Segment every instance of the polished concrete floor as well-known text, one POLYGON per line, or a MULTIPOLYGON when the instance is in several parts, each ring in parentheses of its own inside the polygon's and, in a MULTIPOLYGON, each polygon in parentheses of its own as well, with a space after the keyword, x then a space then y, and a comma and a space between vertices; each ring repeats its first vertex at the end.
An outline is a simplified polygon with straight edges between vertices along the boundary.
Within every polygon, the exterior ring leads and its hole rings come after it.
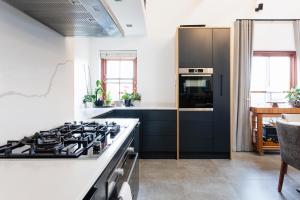
POLYGON ((138 200, 300 200, 300 195, 295 188, 300 187, 300 171, 289 166, 288 173, 285 178, 282 194, 277 192, 277 186, 280 164, 280 155, 269 155, 259 156, 253 153, 234 153, 232 160, 140 160, 140 190, 138 200))

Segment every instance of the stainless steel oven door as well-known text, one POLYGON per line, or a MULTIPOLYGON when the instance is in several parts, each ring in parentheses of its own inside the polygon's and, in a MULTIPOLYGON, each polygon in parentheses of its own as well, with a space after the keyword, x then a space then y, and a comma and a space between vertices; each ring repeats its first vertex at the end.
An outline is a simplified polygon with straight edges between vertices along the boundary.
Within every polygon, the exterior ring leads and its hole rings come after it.
POLYGON ((193 72, 195 73, 183 73, 179 74, 179 106, 180 110, 212 110, 213 108, 213 74, 211 73, 193 72))
POLYGON ((133 148, 130 144, 118 163, 108 178, 106 185, 107 195, 107 200, 118 200, 118 195, 120 191, 121 187, 124 182, 128 182, 130 186, 132 195, 132 199, 135 200, 137 199, 139 188, 139 157, 138 153, 135 153, 133 148))

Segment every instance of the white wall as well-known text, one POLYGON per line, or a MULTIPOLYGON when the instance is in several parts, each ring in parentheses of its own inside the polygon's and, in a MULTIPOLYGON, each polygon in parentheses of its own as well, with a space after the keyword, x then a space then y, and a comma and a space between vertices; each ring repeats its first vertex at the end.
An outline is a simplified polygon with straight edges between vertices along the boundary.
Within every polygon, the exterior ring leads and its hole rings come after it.
MULTIPOLYGON (((91 56, 89 62, 92 69, 93 82, 100 77, 100 59, 99 54, 100 50, 137 50, 138 58, 138 90, 142 95, 142 101, 145 103, 166 103, 175 104, 175 65, 176 27, 181 24, 206 24, 210 26, 231 26, 236 15, 238 16, 247 13, 249 7, 254 9, 253 1, 243 2, 242 3, 238 0, 230 0, 225 3, 219 1, 205 0, 200 1, 192 0, 188 1, 158 0, 147 1, 146 23, 147 21, 147 35, 142 37, 108 38, 95 38, 89 39, 90 51, 91 56), (240 7, 236 12, 232 12, 232 7, 240 7)), ((84 39, 77 37, 75 44, 82 44, 84 39)), ((75 101, 80 102, 81 98, 75 101)), ((81 45, 76 45, 79 49, 81 45)), ((250 17, 250 14, 245 16, 250 17)))
MULTIPOLYGON (((147 21, 147 35, 143 37, 105 38, 94 38, 87 40, 90 47, 90 58, 89 62, 92 68, 93 73, 92 77, 93 81, 100 77, 99 58, 99 50, 137 50, 138 56, 138 89, 142 94, 143 102, 152 103, 150 102, 163 103, 175 103, 175 44, 176 27, 181 24, 205 24, 211 27, 232 27, 234 21, 238 18, 300 18, 300 13, 297 11, 300 6, 300 1, 296 0, 288 0, 284 1, 278 0, 265 0, 264 10, 258 13, 254 12, 257 0, 229 0, 225 1, 215 0, 162 0, 152 0, 147 2, 146 23, 147 21)), ((77 42, 82 45, 83 39, 79 38, 77 42)), ((82 100, 78 98, 76 101, 82 100)))
POLYGON ((254 33, 253 50, 256 51, 295 51, 294 32, 293 27, 293 23, 291 22, 255 22, 254 27, 254 33))
POLYGON ((8 139, 14 139, 19 138, 25 135, 30 135, 39 130, 53 127, 67 120, 73 120, 74 103, 73 64, 72 39, 65 38, 13 8, 0 1, 0 114, 0 145, 8 139))

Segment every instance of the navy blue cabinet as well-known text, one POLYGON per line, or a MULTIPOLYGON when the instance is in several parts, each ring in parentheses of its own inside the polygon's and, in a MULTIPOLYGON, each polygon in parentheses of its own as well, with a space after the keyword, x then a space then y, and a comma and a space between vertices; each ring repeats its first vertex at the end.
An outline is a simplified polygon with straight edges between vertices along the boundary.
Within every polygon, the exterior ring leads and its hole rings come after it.
POLYGON ((179 67, 182 68, 212 68, 212 43, 213 39, 212 34, 212 29, 208 28, 189 28, 178 28, 178 39, 179 67))
POLYGON ((143 154, 143 158, 176 158, 176 110, 144 110, 143 113, 143 154))
POLYGON ((213 151, 213 112, 198 112, 190 111, 192 112, 183 111, 179 111, 180 130, 179 128, 180 134, 180 144, 179 148, 180 152, 180 158, 201 158, 207 155, 213 151))
POLYGON ((230 147, 230 29, 226 28, 220 28, 218 29, 213 29, 213 55, 214 77, 214 97, 213 95, 214 114, 213 118, 214 122, 213 133, 214 131, 214 144, 213 148, 214 152, 226 155, 229 157, 230 147))
POLYGON ((140 158, 176 158, 176 131, 177 123, 176 110, 147 110, 121 109, 117 109, 110 112, 97 117, 98 118, 139 118, 140 122, 139 129, 138 128, 139 133, 135 135, 135 141, 139 140, 139 144, 135 144, 135 149, 139 148, 140 158))
POLYGON ((213 112, 186 112, 180 111, 179 118, 179 153, 181 158, 230 158, 230 71, 230 28, 178 28, 178 45, 179 67, 193 67, 193 65, 200 67, 213 67, 213 112))

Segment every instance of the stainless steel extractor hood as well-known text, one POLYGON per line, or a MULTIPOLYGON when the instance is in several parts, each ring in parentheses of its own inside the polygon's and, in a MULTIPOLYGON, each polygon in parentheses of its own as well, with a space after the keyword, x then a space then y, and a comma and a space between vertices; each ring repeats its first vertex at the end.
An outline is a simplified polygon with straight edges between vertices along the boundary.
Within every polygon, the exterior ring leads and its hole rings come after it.
POLYGON ((100 0, 2 0, 5 2, 20 10, 35 19, 59 33, 64 36, 94 36, 98 37, 111 36, 117 36, 122 34, 122 30, 118 27, 117 23, 108 12, 102 4, 100 0))

